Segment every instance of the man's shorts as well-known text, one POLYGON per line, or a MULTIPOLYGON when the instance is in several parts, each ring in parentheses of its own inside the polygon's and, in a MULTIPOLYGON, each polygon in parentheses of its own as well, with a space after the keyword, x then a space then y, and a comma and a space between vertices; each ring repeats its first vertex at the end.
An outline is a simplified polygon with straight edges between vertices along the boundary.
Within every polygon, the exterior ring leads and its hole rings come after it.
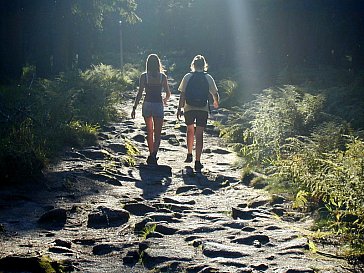
POLYGON ((143 102, 142 111, 142 116, 145 117, 151 117, 164 118, 164 114, 163 103, 155 102, 149 102, 145 101, 143 102))
POLYGON ((207 123, 208 116, 208 112, 200 110, 191 110, 184 113, 185 121, 186 125, 191 125, 195 123, 196 125, 197 126, 202 127, 206 127, 207 123))

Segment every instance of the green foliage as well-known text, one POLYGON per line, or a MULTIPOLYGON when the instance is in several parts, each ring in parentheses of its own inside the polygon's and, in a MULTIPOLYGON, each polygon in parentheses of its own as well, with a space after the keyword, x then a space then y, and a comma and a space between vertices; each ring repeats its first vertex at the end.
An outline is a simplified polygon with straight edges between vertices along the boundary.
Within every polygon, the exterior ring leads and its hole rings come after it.
POLYGON ((234 147, 242 159, 244 167, 252 170, 257 169, 268 174, 268 189, 275 192, 284 192, 291 195, 293 202, 293 208, 304 210, 319 210, 319 221, 325 224, 320 228, 333 231, 344 236, 352 246, 364 243, 364 143, 362 138, 355 136, 347 122, 340 118, 323 112, 327 107, 326 100, 329 95, 329 91, 325 91, 325 95, 314 95, 294 86, 286 86, 282 88, 276 88, 266 89, 253 100, 240 109, 235 108, 235 112, 230 118, 228 124, 221 129, 221 136, 234 143, 234 147))
POLYGON ((303 134, 308 131, 318 121, 324 100, 323 96, 317 95, 317 96, 306 93, 294 86, 286 86, 283 88, 273 88, 264 90, 262 94, 257 95, 256 99, 249 103, 244 110, 238 110, 236 115, 232 117, 227 127, 221 129, 221 135, 231 142, 239 142, 243 144, 239 146, 239 153, 245 160, 247 165, 266 165, 280 157, 280 148, 287 138, 293 136, 303 134))
POLYGON ((90 25, 94 25, 98 28, 102 30, 105 14, 115 12, 119 13, 128 23, 135 23, 141 20, 135 12, 137 7, 137 4, 135 0, 107 0, 109 1, 101 0, 97 0, 87 1, 77 0, 73 1, 72 10, 72 14, 77 15, 82 19, 88 21, 90 25))
POLYGON ((219 80, 218 86, 220 97, 220 104, 225 107, 235 105, 236 103, 236 94, 238 86, 237 82, 229 79, 224 79, 220 81, 219 80))
POLYGON ((141 233, 141 237, 144 241, 146 239, 148 235, 154 232, 156 228, 156 224, 148 224, 150 225, 146 225, 144 229, 143 229, 141 233))
MULTIPOLYGON (((66 147, 80 147, 95 144, 96 140, 96 134, 100 126, 116 119, 121 115, 114 106, 123 99, 123 91, 130 87, 130 77, 136 73, 126 71, 125 75, 110 66, 99 64, 84 72, 74 71, 60 74, 55 80, 38 79, 31 89, 27 86, 8 86, 0 88, 0 124, 1 122, 0 133, 0 171, 3 181, 38 175, 46 162, 60 151, 66 147)), ((30 67, 23 70, 31 71, 30 67)))
POLYGON ((341 140, 345 141, 345 146, 343 150, 338 149, 333 143, 331 150, 323 149, 318 142, 309 138, 302 139, 294 138, 290 139, 286 155, 281 159, 275 162, 277 168, 276 173, 286 181, 289 181, 294 184, 295 188, 300 189, 297 194, 296 201, 297 206, 305 206, 307 202, 308 198, 322 201, 330 216, 330 227, 339 233, 348 234, 353 238, 363 240, 364 226, 364 143, 361 139, 351 136, 346 136, 341 140))

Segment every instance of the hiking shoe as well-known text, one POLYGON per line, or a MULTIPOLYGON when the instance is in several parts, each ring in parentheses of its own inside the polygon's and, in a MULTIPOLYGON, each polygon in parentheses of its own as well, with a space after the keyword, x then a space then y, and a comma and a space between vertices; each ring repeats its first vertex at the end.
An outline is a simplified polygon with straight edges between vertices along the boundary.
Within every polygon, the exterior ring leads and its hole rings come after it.
POLYGON ((154 157, 156 156, 151 155, 149 156, 148 156, 147 160, 147 164, 150 165, 157 165, 157 162, 158 158, 154 157))
POLYGON ((195 171, 197 172, 201 172, 201 171, 203 167, 203 166, 200 161, 195 161, 195 171))
POLYGON ((187 156, 184 162, 187 163, 191 163, 193 159, 193 158, 192 154, 187 154, 187 156))

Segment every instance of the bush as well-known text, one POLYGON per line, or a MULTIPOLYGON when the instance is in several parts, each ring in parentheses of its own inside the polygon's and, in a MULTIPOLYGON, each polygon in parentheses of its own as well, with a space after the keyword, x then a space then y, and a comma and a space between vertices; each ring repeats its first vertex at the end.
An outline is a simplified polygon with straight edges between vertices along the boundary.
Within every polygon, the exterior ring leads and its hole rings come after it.
MULTIPOLYGON (((99 64, 86 71, 72 71, 60 74, 55 80, 39 79, 30 87, 21 85, 1 87, 0 92, 0 141, 1 145, 0 152, 0 172, 6 176, 8 180, 15 180, 20 177, 38 174, 46 162, 66 147, 77 147, 95 144, 97 129, 102 125, 119 118, 120 114, 115 107, 115 104, 123 99, 124 93, 132 84, 132 79, 137 72, 126 70, 123 75, 120 70, 114 69, 110 66, 99 64), (17 162, 16 169, 20 170, 17 174, 7 162, 17 162)), ((24 69, 26 75, 29 69, 24 69)))
POLYGON ((308 199, 322 201, 330 216, 330 224, 333 229, 342 234, 348 234, 354 238, 364 241, 364 142, 352 136, 341 136, 341 141, 337 141, 338 135, 332 135, 328 130, 329 136, 325 133, 325 138, 333 137, 331 149, 323 142, 317 141, 317 136, 303 139, 295 138, 290 139, 290 143, 285 146, 287 151, 284 157, 275 162, 276 170, 275 174, 279 176, 283 181, 290 181, 291 187, 296 189, 298 199, 303 200, 302 204, 305 205, 308 199), (340 149, 342 142, 346 142, 343 150, 340 149), (303 197, 303 191, 306 195, 303 197))
POLYGON ((286 86, 282 88, 273 88, 264 90, 261 94, 257 95, 256 99, 247 104, 243 110, 239 110, 231 119, 227 127, 222 129, 221 134, 230 141, 242 143, 239 153, 246 160, 246 164, 251 165, 265 165, 271 161, 280 157, 280 148, 287 138, 297 135, 306 134, 320 119, 322 106, 323 108, 324 97, 320 95, 311 95, 293 86, 286 86))

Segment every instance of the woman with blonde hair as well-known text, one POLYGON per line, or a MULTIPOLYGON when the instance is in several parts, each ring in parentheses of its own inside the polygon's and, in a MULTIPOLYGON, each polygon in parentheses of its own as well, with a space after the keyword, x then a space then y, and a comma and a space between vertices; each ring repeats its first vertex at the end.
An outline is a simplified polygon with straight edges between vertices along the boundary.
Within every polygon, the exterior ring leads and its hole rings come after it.
POLYGON ((147 159, 147 164, 157 164, 157 153, 159 149, 161 138, 161 132, 163 124, 164 114, 164 108, 171 94, 168 84, 167 76, 163 72, 163 68, 159 57, 155 54, 151 54, 147 57, 146 64, 146 71, 141 74, 139 80, 139 87, 137 95, 135 99, 133 109, 130 116, 134 119, 136 110, 145 90, 145 94, 142 106, 142 115, 144 118, 147 130, 147 142, 149 151, 149 155, 147 159), (164 98, 162 98, 162 91, 166 92, 164 98))
POLYGON ((208 65, 203 55, 196 55, 191 62, 191 71, 184 76, 180 84, 178 89, 181 93, 177 113, 177 117, 179 120, 183 113, 181 108, 184 108, 184 116, 187 127, 187 156, 185 162, 189 163, 193 161, 193 157, 192 152, 194 144, 194 140, 196 140, 195 151, 195 162, 194 167, 196 172, 200 172, 203 167, 200 161, 203 148, 203 131, 207 124, 209 110, 208 99, 209 94, 211 94, 213 98, 213 104, 214 108, 218 108, 219 104, 219 96, 217 87, 213 78, 210 74, 207 73, 208 65))

